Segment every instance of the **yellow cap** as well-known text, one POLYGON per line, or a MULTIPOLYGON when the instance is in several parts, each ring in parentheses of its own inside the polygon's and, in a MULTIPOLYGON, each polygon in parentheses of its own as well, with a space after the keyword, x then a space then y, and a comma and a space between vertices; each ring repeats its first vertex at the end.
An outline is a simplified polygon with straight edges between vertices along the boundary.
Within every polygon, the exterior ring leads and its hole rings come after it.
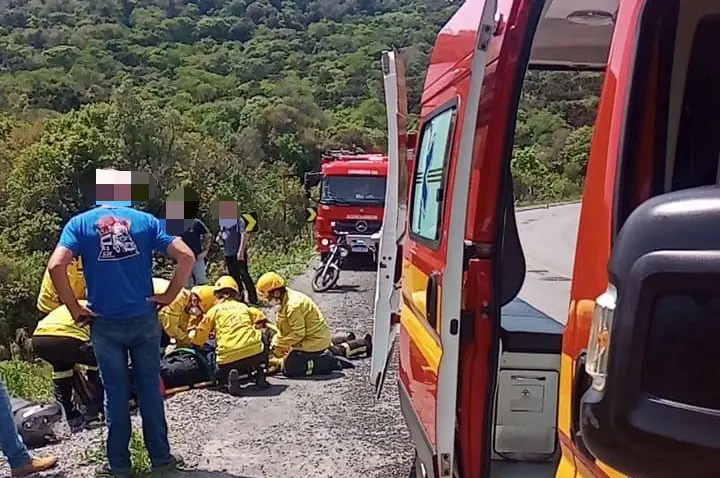
POLYGON ((285 287, 285 281, 280 275, 275 272, 267 272, 260 277, 257 282, 256 288, 258 292, 262 295, 268 295, 272 291, 281 287, 285 287))
POLYGON ((207 312, 215 303, 214 290, 213 286, 205 285, 196 286, 191 289, 191 292, 197 296, 200 303, 200 307, 202 308, 203 312, 207 312))
POLYGON ((223 289, 232 289, 237 293, 241 292, 240 291, 239 287, 235 279, 230 276, 225 275, 220 277, 214 284, 214 291, 216 292, 223 289))
POLYGON ((249 307, 249 312, 252 318, 254 324, 256 324, 262 322, 266 320, 266 317, 262 310, 259 309, 254 307, 249 307))

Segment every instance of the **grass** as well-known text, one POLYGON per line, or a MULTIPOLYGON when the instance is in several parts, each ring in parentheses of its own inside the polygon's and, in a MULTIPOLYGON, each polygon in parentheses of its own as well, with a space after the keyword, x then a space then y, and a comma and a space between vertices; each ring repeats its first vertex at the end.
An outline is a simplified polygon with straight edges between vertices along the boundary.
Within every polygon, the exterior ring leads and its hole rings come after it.
POLYGON ((10 395, 32 401, 47 401, 53 398, 53 393, 52 370, 50 366, 45 364, 40 365, 16 360, 0 362, 0 375, 10 395))
MULTIPOLYGON (((256 281, 264 272, 274 271, 282 275, 288 280, 293 277, 303 273, 306 269, 315 252, 314 245, 305 240, 300 239, 285 247, 279 246, 275 249, 267 247, 255 247, 251 249, 251 255, 249 259, 249 267, 252 278, 256 281)), ((207 275, 209 280, 213 282, 222 275, 227 274, 225 262, 213 261, 208 264, 207 275)))
MULTIPOLYGON (((142 433, 136 429, 132 431, 130 443, 130 450, 132 467, 131 472, 131 477, 142 477, 149 476, 151 472, 151 464, 149 456, 143 440, 142 433)), ((83 463, 86 465, 99 465, 107 461, 105 440, 104 439, 85 450, 83 457, 83 463)))
MULTIPOLYGON (((52 371, 51 367, 45 364, 33 364, 23 361, 13 360, 0 362, 0 375, 8 390, 11 395, 31 401, 46 401, 53 398, 53 392, 52 371)), ((151 467, 149 456, 144 444, 141 431, 133 430, 130 443, 131 460, 133 465, 132 471, 133 477, 141 477, 146 476, 150 473, 151 467)), ((88 465, 100 464, 106 461, 105 439, 98 442, 84 451, 83 460, 88 465)))

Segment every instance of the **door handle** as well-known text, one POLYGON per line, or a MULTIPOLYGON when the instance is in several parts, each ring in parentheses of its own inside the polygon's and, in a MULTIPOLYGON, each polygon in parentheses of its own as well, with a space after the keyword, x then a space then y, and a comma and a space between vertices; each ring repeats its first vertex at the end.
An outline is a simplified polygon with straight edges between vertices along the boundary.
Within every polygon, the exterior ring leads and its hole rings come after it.
POLYGON ((439 280, 440 272, 433 272, 430 276, 428 280, 426 292, 426 318, 430 325, 435 329, 437 328, 437 312, 439 280))

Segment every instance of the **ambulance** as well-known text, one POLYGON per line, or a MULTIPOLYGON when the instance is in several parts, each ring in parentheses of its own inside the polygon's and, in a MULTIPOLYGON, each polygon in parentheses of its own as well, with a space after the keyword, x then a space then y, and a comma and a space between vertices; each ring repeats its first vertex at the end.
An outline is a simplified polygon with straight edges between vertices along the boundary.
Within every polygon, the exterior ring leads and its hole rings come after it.
POLYGON ((379 256, 371 378, 380 396, 390 360, 398 350, 400 407, 417 453, 407 476, 441 478, 527 477, 531 478, 720 477, 720 286, 720 86, 720 1, 704 0, 467 0, 438 34, 425 78, 415 159, 408 171, 406 152, 407 105, 403 62, 397 52, 386 52, 382 59, 389 127, 388 177, 379 256), (583 196, 571 289, 565 326, 553 327, 544 314, 516 297, 525 279, 525 261, 516 226, 510 165, 521 89, 527 69, 605 72, 583 196))

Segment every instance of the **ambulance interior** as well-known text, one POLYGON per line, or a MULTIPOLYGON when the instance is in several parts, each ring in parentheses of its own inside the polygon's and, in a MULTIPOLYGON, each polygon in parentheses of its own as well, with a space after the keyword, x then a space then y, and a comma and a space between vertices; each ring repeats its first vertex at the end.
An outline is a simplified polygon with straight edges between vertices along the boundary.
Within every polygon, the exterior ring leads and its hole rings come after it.
MULTIPOLYGON (((716 85, 720 74, 720 57, 715 50, 720 43, 720 4, 714 0, 649 0, 643 10, 624 128, 613 223, 613 235, 617 234, 625 218, 642 202, 654 196, 676 190, 720 183, 720 90, 716 85)), ((558 391, 563 325, 515 296, 526 279, 525 262, 516 224, 513 201, 508 194, 502 243, 500 296, 502 300, 500 354, 495 406, 495 432, 493 437, 491 477, 495 478, 516 477, 550 478, 555 476, 559 455, 556 426, 558 391)), ((618 5, 618 0, 552 0, 546 3, 533 40, 529 70, 585 70, 602 71, 606 63, 618 5)), ((688 351, 658 351, 649 357, 649 379, 661 397, 707 407, 707 393, 695 392, 708 380, 702 378, 700 362, 713 363, 720 359, 720 351, 708 358, 710 347, 701 347, 696 357, 678 362, 677 358, 688 351)), ((668 305, 665 321, 661 310, 658 314, 663 333, 681 336, 690 332, 670 319, 687 303, 668 305)), ((589 382, 579 381, 572 402, 574 408, 589 382)), ((668 344, 693 343, 678 340, 662 342, 668 344)), ((584 448, 582 452, 590 463, 593 459, 584 448)), ((720 409, 720 403, 713 403, 713 408, 720 409)))

